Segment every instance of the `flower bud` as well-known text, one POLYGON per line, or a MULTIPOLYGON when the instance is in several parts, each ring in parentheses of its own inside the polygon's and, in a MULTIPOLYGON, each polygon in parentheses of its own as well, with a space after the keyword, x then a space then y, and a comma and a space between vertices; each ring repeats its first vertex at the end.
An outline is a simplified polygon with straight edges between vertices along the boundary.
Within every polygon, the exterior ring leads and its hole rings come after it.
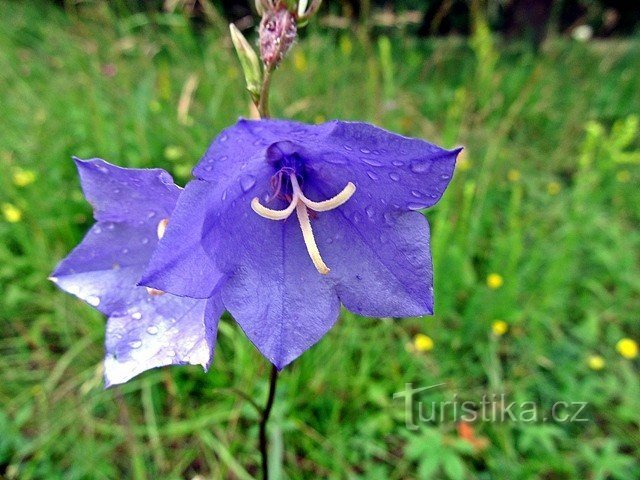
POLYGON ((283 59, 295 41, 297 34, 297 25, 295 15, 284 8, 265 12, 261 22, 259 30, 260 38, 260 52, 262 60, 267 68, 272 69, 276 67, 283 59))
POLYGON ((239 29, 233 23, 229 26, 232 40, 240 61, 244 74, 248 90, 255 99, 259 96, 262 82, 262 74, 259 60, 256 53, 239 29))

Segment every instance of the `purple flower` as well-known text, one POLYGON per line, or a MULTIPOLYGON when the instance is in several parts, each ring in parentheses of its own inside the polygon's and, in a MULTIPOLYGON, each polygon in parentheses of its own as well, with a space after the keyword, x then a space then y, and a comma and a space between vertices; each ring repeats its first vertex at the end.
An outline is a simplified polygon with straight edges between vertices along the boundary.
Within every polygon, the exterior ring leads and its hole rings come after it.
POLYGON ((213 296, 208 300, 182 298, 136 285, 167 225, 167 220, 175 206, 180 190, 166 171, 159 169, 127 169, 114 166, 98 159, 84 161, 75 159, 86 198, 93 206, 96 223, 77 247, 58 265, 51 278, 60 288, 78 297, 108 316, 106 337, 105 380, 107 386, 123 383, 142 372, 155 367, 173 364, 200 364, 207 370, 213 356, 218 320, 223 310, 219 297, 213 296))
POLYGON ((283 368, 319 340, 335 324, 341 304, 357 314, 376 317, 425 315, 433 313, 433 277, 427 220, 418 210, 435 205, 450 182, 458 150, 448 151, 421 140, 402 137, 367 124, 335 121, 316 126, 281 120, 241 121, 219 134, 193 173, 196 179, 189 183, 181 194, 165 235, 153 256, 141 284, 179 295, 204 299, 220 295, 225 308, 234 316, 249 338, 276 367, 283 368))

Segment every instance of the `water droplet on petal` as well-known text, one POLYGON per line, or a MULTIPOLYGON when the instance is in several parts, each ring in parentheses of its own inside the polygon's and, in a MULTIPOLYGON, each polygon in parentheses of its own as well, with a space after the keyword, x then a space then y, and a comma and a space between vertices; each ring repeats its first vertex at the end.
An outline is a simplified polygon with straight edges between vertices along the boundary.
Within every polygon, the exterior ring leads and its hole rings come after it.
POLYGON ((394 225, 395 223, 395 216, 390 213, 391 212, 387 212, 383 215, 385 222, 389 225, 394 225))
POLYGON ((348 151, 352 151, 353 149, 352 147, 347 144, 345 144, 344 143, 343 148, 348 151))
POLYGON ((368 157, 362 158, 362 160, 365 164, 375 167, 378 167, 383 166, 383 163, 379 161, 376 159, 368 157))
POLYGON ((441 177, 444 180, 448 180, 450 177, 450 175, 446 174, 442 174, 441 177))
POLYGON ((371 171, 367 171, 367 176, 371 179, 375 181, 376 180, 378 180, 379 176, 375 173, 371 171))
POLYGON ((116 187, 113 191, 114 194, 118 194, 120 193, 120 189, 117 188, 116 187))
POLYGON ((256 182, 254 176, 245 174, 240 177, 240 184, 242 189, 245 193, 249 191, 254 186, 256 182))
POLYGON ((98 226, 96 226, 93 231, 94 231, 95 234, 100 234, 102 231, 100 227, 98 226))
POLYGON ((92 306, 97 307, 100 303, 100 298, 96 296, 92 295, 91 295, 87 297, 86 298, 86 302, 92 306))
POLYGON ((360 214, 357 212, 356 211, 353 215, 353 221, 354 223, 358 223, 360 222, 362 218, 360 214))
POLYGON ((141 243, 144 245, 148 243, 149 241, 149 239, 145 237, 143 239, 142 237, 141 243))
POLYGON ((149 211, 147 215, 148 218, 150 219, 156 216, 157 213, 154 211, 149 211))
POLYGON ((115 224, 113 223, 109 223, 106 225, 108 230, 113 230, 115 228, 115 224))
POLYGON ((142 318, 142 314, 139 312, 133 312, 131 316, 133 319, 138 320, 142 318))
POLYGON ((129 253, 129 249, 128 248, 124 248, 121 250, 122 254, 126 254, 125 255, 129 253))
POLYGON ((400 180, 400 176, 399 174, 395 172, 391 172, 390 174, 389 172, 389 177, 394 181, 398 181, 400 180))
POLYGON ((223 201, 225 201, 227 197, 227 190, 225 189, 222 194, 221 199, 223 201))
POLYGON ((159 330, 157 326, 149 326, 146 331, 147 331, 147 333, 151 335, 155 335, 157 334, 159 330))
POLYGON ((374 218, 375 214, 375 209, 371 206, 367 206, 365 209, 365 211, 367 215, 370 219, 374 218))
POLYGON ((422 196, 422 193, 416 190, 412 190, 411 193, 414 197, 419 198, 423 197, 422 196))
POLYGON ((224 134, 224 133, 219 136, 219 140, 220 142, 224 142, 228 140, 228 138, 227 134, 224 134))
POLYGON ((424 173, 430 170, 430 164, 428 163, 413 162, 410 166, 411 171, 415 173, 424 173))
POLYGON ((417 203, 408 203, 407 206, 407 208, 414 210, 419 210, 425 208, 423 204, 417 203))
POLYGON ((360 152, 364 154, 369 154, 372 152, 368 149, 364 148, 360 148, 360 152))
POLYGON ((403 166, 405 164, 401 161, 399 160, 396 160, 392 161, 392 164, 397 167, 403 166))
POLYGON ((140 348, 142 344, 143 343, 139 340, 137 340, 129 343, 129 346, 134 349, 140 348))

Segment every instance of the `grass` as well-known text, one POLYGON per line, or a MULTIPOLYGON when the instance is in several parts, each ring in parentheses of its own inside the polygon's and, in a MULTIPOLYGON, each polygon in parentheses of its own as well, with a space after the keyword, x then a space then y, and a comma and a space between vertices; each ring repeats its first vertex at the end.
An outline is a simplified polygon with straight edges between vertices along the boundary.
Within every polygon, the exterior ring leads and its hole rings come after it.
MULTIPOLYGON (((319 31, 313 26, 274 78, 272 109, 274 114, 312 122, 332 118, 364 120, 451 147, 464 144, 465 152, 450 188, 438 206, 426 213, 432 224, 436 282, 436 316, 404 320, 359 318, 346 311, 329 335, 282 373, 270 431, 275 478, 464 479, 638 479, 640 454, 638 361, 617 354, 615 344, 625 336, 639 341, 640 281, 640 131, 637 114, 640 110, 640 51, 637 40, 584 44, 563 40, 550 41, 539 55, 522 46, 500 44, 480 27, 471 40, 420 40, 392 34, 370 42, 349 33, 319 31), (537 421, 476 421, 470 430, 447 414, 443 421, 419 422, 417 430, 407 428, 403 400, 392 397, 410 382, 416 387, 443 384, 416 396, 426 408, 431 402, 472 401, 504 393, 506 402, 532 402, 540 409, 537 421), (561 400, 574 415, 577 402, 588 402, 580 415, 586 422, 541 420, 561 400), (430 336, 435 346, 426 353, 407 347, 418 332, 430 336), (486 284, 489 274, 499 274, 504 283, 494 290, 486 284), (509 328, 502 336, 491 332, 495 320, 503 320, 509 328), (602 370, 588 368, 593 354, 604 358, 602 370)), ((269 367, 228 317, 221 323, 215 363, 207 375, 195 366, 154 370, 123 386, 105 391, 100 377, 105 319, 45 281, 52 268, 82 237, 92 221, 89 207, 82 197, 70 156, 97 157, 125 166, 166 168, 184 185, 191 169, 215 134, 249 111, 240 71, 224 29, 216 27, 195 34, 180 15, 115 17, 95 2, 67 15, 46 3, 0 1, 0 205, 0 477, 10 479, 114 479, 251 478, 259 472, 256 415, 248 403, 229 389, 237 388, 264 402, 269 367), (21 186, 19 169, 36 172, 36 182, 21 186), (188 84, 195 87, 192 98, 184 93, 188 84)))

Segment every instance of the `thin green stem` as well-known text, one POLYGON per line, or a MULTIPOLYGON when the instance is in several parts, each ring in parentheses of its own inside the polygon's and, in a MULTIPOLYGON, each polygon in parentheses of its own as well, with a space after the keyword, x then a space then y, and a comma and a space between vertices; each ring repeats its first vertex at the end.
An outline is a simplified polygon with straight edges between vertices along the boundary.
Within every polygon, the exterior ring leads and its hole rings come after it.
POLYGON ((274 402, 278 376, 278 371, 276 367, 272 365, 269 390, 267 402, 263 411, 259 427, 259 440, 262 463, 263 480, 268 480, 268 458, 267 445, 266 428, 274 402))
POLYGON ((261 119, 262 118, 270 118, 269 107, 269 92, 271 81, 271 76, 274 68, 266 67, 265 68, 262 85, 258 102, 256 106, 261 119))

